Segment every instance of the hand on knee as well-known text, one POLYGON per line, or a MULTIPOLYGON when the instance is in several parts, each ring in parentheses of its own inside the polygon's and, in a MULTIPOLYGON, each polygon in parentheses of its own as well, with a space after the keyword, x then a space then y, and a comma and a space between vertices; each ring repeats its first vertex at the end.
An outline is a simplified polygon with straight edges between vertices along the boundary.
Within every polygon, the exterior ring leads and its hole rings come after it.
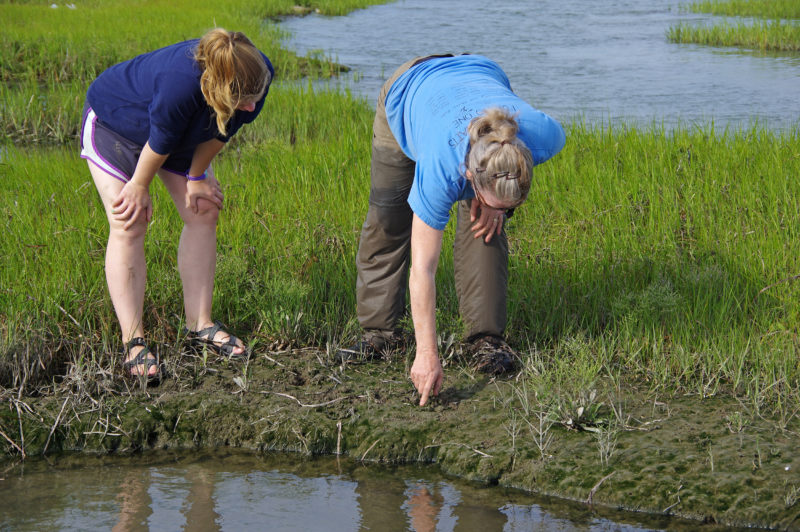
POLYGON ((190 214, 190 215, 196 222, 210 224, 216 224, 219 216, 220 210, 215 203, 203 198, 198 198, 196 203, 197 207, 197 211, 190 214))

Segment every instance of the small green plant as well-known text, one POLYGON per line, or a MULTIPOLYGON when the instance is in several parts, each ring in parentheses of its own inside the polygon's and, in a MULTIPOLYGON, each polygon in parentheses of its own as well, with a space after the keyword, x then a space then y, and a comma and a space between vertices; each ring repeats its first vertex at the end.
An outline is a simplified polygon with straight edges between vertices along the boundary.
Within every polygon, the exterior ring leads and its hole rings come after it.
POLYGON ((538 410, 532 413, 532 416, 526 419, 531 437, 534 444, 539 453, 539 457, 543 460, 548 456, 547 452, 554 439, 554 434, 551 432, 554 422, 549 412, 541 410, 538 410))
POLYGON ((596 431, 599 420, 600 409, 604 404, 597 400, 597 394, 596 390, 589 390, 587 391, 580 391, 577 396, 569 397, 562 397, 557 404, 557 415, 560 424, 570 429, 596 431))
POLYGON ((613 422, 609 422, 596 428, 593 432, 598 448, 600 461, 603 466, 607 467, 611 459, 616 452, 618 437, 620 430, 617 424, 613 422))
POLYGON ((731 433, 738 434, 742 432, 747 425, 747 422, 741 412, 736 411, 725 416, 726 424, 727 428, 731 433))
POLYGON ((787 509, 793 507, 800 499, 800 486, 796 485, 787 486, 784 500, 785 506, 787 509))
POLYGON ((511 440, 511 450, 512 460, 516 463, 517 451, 517 440, 523 427, 521 422, 518 417, 516 411, 512 410, 508 421, 503 426, 511 440))
POLYGON ((241 374, 233 377, 233 381, 239 389, 234 393, 244 393, 248 391, 250 382, 249 377, 250 373, 249 370, 250 358, 248 357, 244 362, 241 368, 241 374))

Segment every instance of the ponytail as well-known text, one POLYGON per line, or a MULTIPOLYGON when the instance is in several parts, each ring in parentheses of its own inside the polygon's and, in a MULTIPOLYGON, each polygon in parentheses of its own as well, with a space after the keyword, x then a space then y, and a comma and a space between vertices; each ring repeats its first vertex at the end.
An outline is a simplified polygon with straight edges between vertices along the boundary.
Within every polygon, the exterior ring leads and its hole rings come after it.
POLYGON ((207 32, 200 40, 196 48, 194 58, 202 72, 200 82, 202 94, 209 106, 213 109, 218 130, 222 135, 226 135, 226 125, 243 101, 259 99, 272 79, 270 72, 260 52, 250 40, 241 32, 230 32, 221 28, 216 28, 207 32))
POLYGON ((467 156, 466 165, 473 177, 473 183, 482 189, 490 189, 500 201, 516 204, 522 203, 529 193, 532 177, 533 158, 529 149, 517 136, 519 126, 514 116, 499 108, 489 108, 470 122, 467 130, 469 137, 470 146, 467 156))

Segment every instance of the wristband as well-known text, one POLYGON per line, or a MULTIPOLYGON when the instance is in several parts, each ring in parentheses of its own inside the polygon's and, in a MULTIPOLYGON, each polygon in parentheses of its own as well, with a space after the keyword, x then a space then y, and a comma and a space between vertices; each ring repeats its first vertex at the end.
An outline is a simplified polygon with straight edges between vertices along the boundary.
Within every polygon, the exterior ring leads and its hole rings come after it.
POLYGON ((196 177, 188 175, 188 173, 186 176, 189 181, 201 181, 206 179, 207 177, 207 173, 203 172, 200 176, 196 176, 196 177))

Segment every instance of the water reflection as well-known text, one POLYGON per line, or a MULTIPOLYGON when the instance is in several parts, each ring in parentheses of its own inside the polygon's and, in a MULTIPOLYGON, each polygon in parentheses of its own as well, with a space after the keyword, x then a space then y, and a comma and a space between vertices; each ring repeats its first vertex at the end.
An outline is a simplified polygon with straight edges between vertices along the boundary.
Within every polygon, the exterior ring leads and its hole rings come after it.
POLYGON ((220 517, 216 510, 216 503, 213 497, 215 478, 209 470, 197 464, 190 464, 182 471, 169 467, 165 471, 150 467, 133 469, 125 473, 122 477, 116 499, 119 509, 116 524, 111 528, 115 532, 134 530, 146 530, 151 517, 157 513, 160 521, 178 524, 183 521, 185 530, 222 530, 218 524, 220 517))
POLYGON ((291 35, 285 44, 301 54, 318 49, 356 70, 359 80, 345 76, 348 88, 373 103, 386 76, 410 57, 435 53, 481 53, 499 62, 519 96, 564 123, 581 118, 591 123, 681 124, 747 126, 754 122, 778 129, 798 127, 800 115, 800 57, 796 54, 768 54, 724 48, 669 43, 665 35, 669 28, 680 23, 701 24, 721 19, 712 15, 687 13, 681 6, 686 0, 606 0, 598 3, 579 0, 435 0, 396 0, 390 3, 359 10, 343 17, 310 16, 289 18, 280 23, 291 35))
POLYGON ((697 529, 698 523, 592 509, 580 504, 532 496, 517 491, 483 487, 443 477, 434 468, 366 466, 353 461, 280 455, 262 456, 239 452, 220 451, 173 454, 155 453, 134 457, 61 457, 54 463, 30 461, 7 470, 0 483, 0 530, 63 530, 110 529, 115 531, 152 530, 393 531, 397 530, 434 531, 612 530, 697 529))

